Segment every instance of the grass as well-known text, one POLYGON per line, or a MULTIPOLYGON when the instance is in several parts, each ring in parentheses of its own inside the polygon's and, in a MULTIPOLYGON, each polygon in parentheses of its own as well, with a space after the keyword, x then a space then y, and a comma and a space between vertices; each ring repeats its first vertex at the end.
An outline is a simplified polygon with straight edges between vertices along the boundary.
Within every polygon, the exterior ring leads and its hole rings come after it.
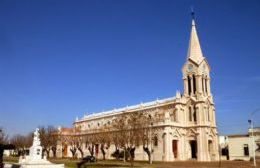
MULTIPOLYGON (((137 168, 221 168, 253 168, 253 166, 252 162, 242 161, 231 161, 211 162, 207 162, 187 161, 163 162, 155 162, 151 165, 146 161, 135 161, 134 163, 134 167, 137 168)), ((84 168, 129 168, 131 167, 129 162, 118 161, 114 160, 110 160, 102 161, 104 160, 100 160, 96 163, 88 163, 81 167, 84 168)), ((69 159, 50 159, 50 161, 54 163, 65 164, 65 168, 77 168, 77 163, 81 160, 69 159)), ((4 162, 15 163, 19 162, 17 157, 4 157, 4 162)), ((258 160, 257 163, 257 168, 260 168, 260 160, 258 160)))

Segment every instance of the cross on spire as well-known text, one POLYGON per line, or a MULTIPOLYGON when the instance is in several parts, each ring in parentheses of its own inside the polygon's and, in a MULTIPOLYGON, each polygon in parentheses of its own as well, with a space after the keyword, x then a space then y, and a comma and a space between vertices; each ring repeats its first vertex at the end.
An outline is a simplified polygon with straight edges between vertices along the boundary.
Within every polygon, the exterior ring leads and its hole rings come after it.
POLYGON ((193 21, 195 18, 195 14, 193 6, 191 6, 191 15, 193 21))

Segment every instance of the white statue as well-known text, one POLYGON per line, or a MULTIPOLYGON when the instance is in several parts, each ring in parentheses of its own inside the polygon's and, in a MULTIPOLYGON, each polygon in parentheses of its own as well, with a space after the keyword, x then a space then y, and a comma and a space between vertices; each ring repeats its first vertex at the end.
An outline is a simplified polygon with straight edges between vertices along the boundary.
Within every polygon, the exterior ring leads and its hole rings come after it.
POLYGON ((39 135, 40 135, 39 133, 39 129, 37 128, 34 133, 33 144, 30 148, 30 154, 29 152, 30 160, 37 161, 42 159, 42 149, 40 140, 39 135))
POLYGON ((35 133, 34 131, 33 145, 34 146, 40 146, 41 144, 40 137, 39 130, 37 127, 35 133))
POLYGON ((39 129, 37 128, 34 133, 33 144, 30 148, 30 151, 29 156, 23 156, 19 158, 19 163, 13 165, 18 166, 21 168, 64 168, 64 164, 54 164, 48 161, 45 155, 43 159, 42 156, 42 150, 40 138, 39 129))

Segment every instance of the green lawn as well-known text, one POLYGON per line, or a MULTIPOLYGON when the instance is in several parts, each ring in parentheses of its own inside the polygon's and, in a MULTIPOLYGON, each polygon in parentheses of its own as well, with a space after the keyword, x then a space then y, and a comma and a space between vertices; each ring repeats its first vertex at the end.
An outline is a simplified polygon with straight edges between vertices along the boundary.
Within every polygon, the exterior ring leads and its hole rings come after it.
MULTIPOLYGON (((126 168, 131 167, 130 163, 128 162, 119 161, 113 160, 108 160, 102 161, 104 160, 99 160, 95 163, 86 163, 82 168, 116 168, 126 168)), ((76 164, 81 161, 80 160, 62 159, 50 159, 51 162, 56 163, 61 163, 65 164, 66 168, 73 168, 77 167, 76 164)), ((134 167, 139 168, 154 168, 154 166, 152 166, 145 162, 135 162, 134 165, 134 167)))
MULTIPOLYGON (((95 163, 87 163, 81 167, 84 168, 120 168, 124 168, 131 167, 129 162, 118 161, 112 160, 107 160, 105 161, 101 160, 95 163)), ((63 164, 65 164, 65 167, 68 168, 75 168, 77 167, 77 163, 81 161, 80 160, 74 159, 49 159, 52 163, 63 164)), ((153 168, 148 163, 142 162, 135 162, 134 167, 138 168, 153 168)), ((16 157, 4 157, 4 162, 9 163, 18 163, 18 158, 16 157)))
MULTIPOLYGON (((232 161, 212 162, 207 162, 187 161, 163 162, 155 162, 151 165, 146 161, 135 161, 134 163, 134 167, 137 168, 221 168, 253 168, 252 162, 242 161, 232 161)), ((104 161, 99 159, 97 163, 88 163, 81 167, 84 168, 127 168, 131 167, 129 162, 118 161, 114 160, 108 160, 104 161)), ((77 163, 81 160, 65 159, 50 159, 51 162, 56 163, 65 164, 65 168, 76 168, 77 166, 76 167, 77 163)), ((5 157, 3 162, 9 162, 16 163, 18 162, 18 158, 12 157, 5 157)), ((257 163, 257 168, 260 168, 260 160, 258 160, 257 163)))

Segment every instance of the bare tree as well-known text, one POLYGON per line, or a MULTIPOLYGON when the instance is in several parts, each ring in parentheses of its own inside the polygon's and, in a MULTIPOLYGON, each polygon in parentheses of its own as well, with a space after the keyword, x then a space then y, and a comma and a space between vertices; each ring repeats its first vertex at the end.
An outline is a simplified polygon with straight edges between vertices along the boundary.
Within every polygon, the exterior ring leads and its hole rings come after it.
POLYGON ((124 152, 124 161, 126 161, 127 160, 126 155, 126 151, 127 147, 126 146, 128 137, 128 129, 126 120, 127 116, 126 114, 122 114, 122 115, 116 117, 112 122, 113 133, 112 136, 113 144, 115 145, 116 151, 115 151, 117 155, 116 158, 119 159, 119 157, 120 151, 119 153, 120 148, 122 148, 124 152))
POLYGON ((67 138, 68 144, 69 142, 70 149, 69 149, 71 152, 73 158, 75 158, 75 157, 77 150, 77 137, 73 135, 69 136, 67 138))
POLYGON ((124 160, 128 160, 127 159, 126 155, 130 157, 130 161, 132 167, 134 163, 135 154, 135 150, 142 142, 142 138, 143 132, 142 134, 143 128, 143 122, 145 118, 146 117, 144 112, 142 112, 138 111, 138 112, 125 113, 121 115, 114 119, 113 124, 114 133, 113 136, 113 143, 121 147, 124 151, 124 160))
POLYGON ((24 135, 17 134, 11 137, 10 142, 11 144, 15 145, 15 153, 19 155, 25 155, 29 148, 32 144, 33 138, 33 133, 28 133, 30 134, 24 135))
POLYGON ((94 152, 95 147, 98 142, 98 139, 96 130, 93 129, 92 132, 85 135, 84 134, 84 139, 86 146, 87 150, 88 149, 91 156, 94 156, 95 153, 94 152))
POLYGON ((10 144, 9 143, 7 134, 4 133, 6 132, 2 131, 4 130, 0 128, 0 168, 3 168, 4 167, 3 162, 3 154, 4 150, 9 149, 14 149, 14 146, 10 144))
POLYGON ((132 112, 128 114, 127 119, 128 132, 127 135, 128 140, 127 143, 127 150, 129 154, 130 158, 131 166, 133 166, 134 162, 135 155, 135 151, 136 147, 138 147, 141 143, 142 138, 142 134, 143 122, 145 118, 145 116, 144 112, 143 112, 137 111, 139 112, 132 112))
POLYGON ((157 131, 156 127, 153 126, 153 123, 155 123, 159 121, 159 117, 158 119, 157 115, 151 116, 153 115, 146 113, 143 118, 143 122, 141 130, 142 130, 141 133, 143 148, 143 150, 147 153, 148 157, 149 163, 151 163, 151 156, 153 152, 152 147, 152 145, 155 141, 156 145, 158 143, 158 139, 155 135, 156 129, 157 131), (150 144, 150 149, 149 147, 150 144))
POLYGON ((152 152, 151 147, 152 141, 154 134, 154 130, 152 123, 155 122, 156 118, 151 116, 148 111, 137 111, 135 112, 125 112, 117 116, 113 119, 112 124, 100 126, 97 128, 92 129, 85 132, 80 131, 75 131, 70 134, 67 138, 66 142, 69 144, 71 153, 74 159, 77 151, 81 152, 81 157, 83 157, 84 153, 83 151, 84 147, 83 145, 85 144, 85 148, 89 150, 90 155, 93 156, 98 153, 99 146, 102 153, 104 161, 106 158, 107 150, 111 144, 115 145, 115 155, 118 160, 119 158, 121 148, 124 153, 124 162, 130 158, 131 166, 134 164, 135 152, 136 147, 143 145, 143 149, 147 154, 150 162, 152 152))
POLYGON ((16 149, 15 148, 15 153, 17 153, 19 155, 23 155, 25 154, 26 144, 25 146, 26 141, 26 137, 22 135, 18 134, 16 135, 15 135, 10 139, 11 143, 15 145, 16 149))
POLYGON ((100 148, 103 156, 103 160, 107 159, 106 158, 106 150, 108 150, 110 146, 111 142, 111 132, 108 131, 112 128, 110 126, 106 125, 104 125, 100 130, 98 134, 96 135, 97 137, 98 143, 100 144, 100 148))
POLYGON ((82 158, 84 157, 83 146, 84 148, 83 144, 84 146, 84 141, 83 136, 79 135, 75 137, 76 142, 76 146, 81 155, 81 159, 82 158))
MULTIPOLYGON (((152 117, 147 111, 135 111, 137 112, 133 112, 125 113, 121 115, 114 119, 113 124, 113 134, 112 138, 113 142, 116 146, 116 151, 118 148, 118 146, 123 149, 125 153, 127 152, 127 156, 131 157, 130 158, 131 166, 133 166, 135 155, 135 149, 142 144, 144 150, 147 154, 150 162, 152 150, 148 148, 150 143, 151 145, 154 134, 155 128, 153 128, 153 124, 152 123, 156 121, 156 117, 152 117)), ((127 160, 126 154, 124 160, 127 160)))
POLYGON ((53 156, 56 157, 56 148, 58 139, 57 134, 57 129, 55 127, 51 126, 46 126, 48 127, 41 126, 39 129, 41 144, 43 148, 43 152, 46 152, 48 158, 51 150, 53 152, 53 156))
POLYGON ((1 127, 0 130, 0 144, 7 144, 8 142, 8 136, 1 127))
POLYGON ((58 137, 58 133, 57 135, 58 130, 57 129, 53 127, 49 127, 50 137, 49 136, 50 146, 51 151, 52 149, 53 157, 56 157, 57 149, 58 137))

